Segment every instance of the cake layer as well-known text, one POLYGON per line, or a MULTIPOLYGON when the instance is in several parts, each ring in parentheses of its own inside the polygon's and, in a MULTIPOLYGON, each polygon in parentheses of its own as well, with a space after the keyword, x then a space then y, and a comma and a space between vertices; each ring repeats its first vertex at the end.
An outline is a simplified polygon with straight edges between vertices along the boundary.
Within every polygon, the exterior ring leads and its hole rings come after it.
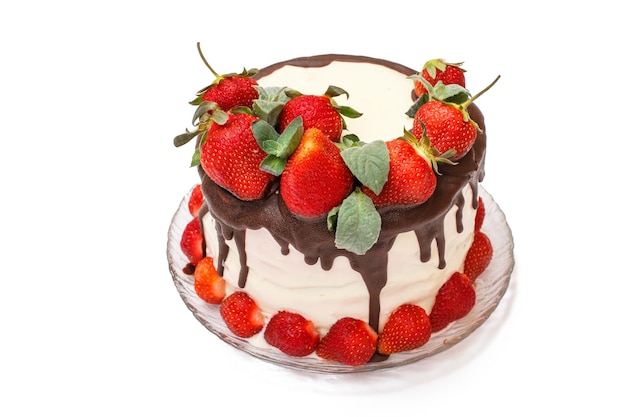
MULTIPOLYGON (((382 228, 378 242, 363 256, 335 248, 333 233, 328 230, 325 219, 316 222, 304 221, 292 215, 277 192, 261 200, 243 202, 217 185, 199 168, 206 205, 201 213, 208 255, 214 257, 218 270, 227 282, 227 292, 243 289, 254 299, 268 318, 279 310, 297 311, 312 321, 323 335, 338 318, 349 316, 364 320, 377 330, 381 329, 390 313, 402 303, 419 304, 429 313, 439 288, 456 271, 461 271, 466 252, 472 243, 479 182, 482 178, 486 139, 482 114, 473 104, 469 109, 472 117, 481 128, 473 148, 457 165, 441 165, 435 192, 426 203, 413 208, 393 207, 381 210, 382 228)), ((351 94, 345 103, 363 113, 361 118, 348 121, 348 132, 357 134, 364 141, 393 139, 402 135, 403 130, 410 127, 411 119, 403 113, 412 105, 412 81, 406 78, 416 71, 389 62, 362 57, 326 55, 287 61, 261 70, 257 77, 261 86, 288 86, 306 94, 323 94, 329 84, 343 88, 351 94)))

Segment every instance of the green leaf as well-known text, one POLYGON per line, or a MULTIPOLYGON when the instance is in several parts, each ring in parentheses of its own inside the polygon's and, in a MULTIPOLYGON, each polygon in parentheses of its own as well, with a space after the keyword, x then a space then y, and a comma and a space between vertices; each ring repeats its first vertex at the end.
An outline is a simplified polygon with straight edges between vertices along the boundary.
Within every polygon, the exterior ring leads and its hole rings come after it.
POLYGON ((428 94, 422 94, 414 103, 405 114, 411 118, 414 118, 416 113, 422 105, 429 101, 429 97, 428 94))
POLYGON ((379 194, 388 178, 390 161, 389 152, 385 142, 378 140, 359 147, 353 147, 345 149, 341 153, 342 158, 350 170, 360 182, 372 190, 374 193, 379 194))
POLYGON ((265 150, 265 142, 276 141, 279 136, 274 127, 264 120, 260 119, 254 121, 251 125, 251 129, 256 140, 260 147, 265 150))
POLYGON ((200 163, 200 148, 197 148, 194 153, 192 157, 192 159, 190 167, 194 167, 199 165, 200 163))
POLYGON ((324 94, 325 95, 332 98, 332 97, 336 97, 345 94, 347 99, 348 97, 349 99, 349 95, 347 91, 340 87, 329 85, 329 86, 324 94))
POLYGON ((287 87, 268 87, 264 88, 256 85, 255 88, 259 94, 259 98, 253 102, 253 111, 255 115, 272 125, 275 126, 284 105, 290 98, 285 93, 287 87))
POLYGON ((328 214, 327 219, 327 227, 329 231, 336 231, 337 221, 340 205, 332 209, 331 210, 328 214))
POLYGON ((173 142, 175 147, 179 147, 184 145, 201 133, 201 132, 197 131, 190 132, 188 131, 175 137, 173 142))
POLYGON ((276 156, 286 158, 290 156, 295 150, 299 144, 304 133, 303 120, 301 116, 298 116, 288 125, 280 135, 277 140, 281 147, 279 152, 273 154, 276 156))
POLYGON ((431 96, 441 101, 450 101, 450 99, 456 96, 461 96, 470 97, 469 91, 465 88, 457 84, 451 84, 445 85, 440 81, 435 84, 431 96))
POLYGON ((365 254, 376 242, 379 236, 382 222, 380 215, 376 209, 371 199, 357 188, 356 190, 347 197, 340 206, 337 217, 337 222, 335 240, 336 247, 340 249, 344 249, 359 255, 365 254))
POLYGON ((357 118, 363 115, 359 112, 352 108, 348 106, 341 106, 336 110, 342 115, 349 118, 357 118))
POLYGON ((275 176, 280 176, 284 170, 286 163, 286 159, 277 157, 273 155, 267 155, 260 165, 260 169, 271 174, 275 176))

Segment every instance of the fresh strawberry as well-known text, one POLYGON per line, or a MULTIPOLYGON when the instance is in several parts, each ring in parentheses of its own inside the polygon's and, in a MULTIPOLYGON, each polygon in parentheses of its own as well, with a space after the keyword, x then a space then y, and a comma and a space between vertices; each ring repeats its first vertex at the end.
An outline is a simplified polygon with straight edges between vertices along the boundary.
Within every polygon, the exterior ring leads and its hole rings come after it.
POLYGON ((474 230, 476 231, 480 231, 484 222, 485 213, 485 209, 484 202, 481 196, 478 199, 478 205, 475 217, 475 226, 474 230))
POLYGON ((257 73, 257 69, 245 70, 239 74, 219 74, 213 69, 205 58, 198 43, 198 51, 203 61, 216 78, 212 84, 198 92, 198 97, 191 104, 198 105, 203 102, 209 101, 215 103, 219 108, 225 112, 237 107, 252 107, 253 101, 257 99, 259 95, 255 88, 258 84, 251 76, 257 73))
POLYGON ((474 288, 469 278, 464 274, 459 272, 455 272, 438 291, 433 307, 429 316, 432 330, 433 333, 443 329, 452 322, 466 316, 473 307, 475 303, 476 296, 474 288))
POLYGON ((423 85, 428 89, 428 100, 418 107, 414 117, 412 133, 417 137, 422 136, 422 127, 425 127, 426 133, 430 140, 431 146, 442 154, 453 152, 448 158, 453 161, 457 161, 467 154, 474 144, 477 136, 478 124, 470 118, 467 108, 498 81, 499 75, 492 83, 476 95, 470 97, 469 92, 464 88, 456 84, 446 85, 441 88, 433 87, 424 80, 423 85))
POLYGON ((287 161, 280 180, 280 195, 289 209, 295 214, 302 217, 313 218, 327 214, 330 210, 339 205, 342 201, 353 189, 354 178, 341 156, 340 151, 336 144, 329 139, 327 135, 317 128, 310 128, 305 130, 299 145, 287 161))
POLYGON ((231 294, 224 299, 220 305, 220 313, 227 327, 236 335, 244 338, 248 338, 258 333, 263 329, 264 323, 264 318, 260 309, 252 298, 246 292, 238 291, 231 294))
POLYGON ((200 152, 200 162, 207 175, 215 182, 242 200, 253 200, 261 198, 267 194, 274 176, 267 172, 260 169, 260 165, 267 155, 259 146, 251 130, 251 123, 259 118, 246 113, 228 114, 228 120, 223 124, 215 123, 211 124, 206 134, 206 139, 202 145, 200 152))
POLYGON ((315 95, 298 95, 285 103, 278 120, 279 128, 281 132, 298 116, 302 117, 303 121, 303 125, 305 129, 313 127, 317 128, 326 133, 331 141, 335 142, 339 142, 345 124, 342 116, 354 118, 360 116, 361 114, 346 106, 337 106, 333 97, 343 94, 348 95, 346 91, 339 88, 331 86, 324 95, 319 96, 315 95))
POLYGON ((205 257, 196 264, 194 275, 194 288, 198 296, 203 300, 211 304, 219 304, 225 298, 225 281, 216 271, 213 258, 209 257, 205 257))
POLYGON ((199 183, 193 189, 188 202, 188 208, 191 215, 195 217, 198 216, 199 211, 204 201, 201 186, 199 183))
POLYGON ((375 331, 366 323, 360 320, 348 317, 339 320, 331 327, 326 335, 321 339, 316 351, 317 355, 324 359, 337 362, 348 365, 357 366, 367 363, 372 357, 376 351, 377 335, 375 331))
POLYGON ((184 228, 181 239, 180 246, 183 253, 188 259, 190 264, 196 266, 204 256, 204 241, 201 229, 201 224, 198 217, 194 217, 184 228))
POLYGON ((389 152, 389 172, 387 180, 379 194, 375 194, 371 189, 364 185, 362 191, 371 198, 375 206, 404 205, 416 205, 424 203, 432 196, 436 187, 437 180, 434 170, 439 162, 449 162, 443 157, 435 157, 428 145, 428 139, 424 138, 419 142, 410 132, 406 132, 404 137, 385 142, 389 152))
MULTIPOLYGON (((462 63, 448 63, 441 59, 434 59, 426 62, 420 75, 433 86, 440 81, 445 85, 456 84, 465 87, 465 70, 461 68, 462 63)), ((416 80, 414 87, 415 92, 418 98, 423 94, 429 93, 428 91, 421 81, 416 80)))
POLYGON ((466 256, 464 263, 463 272, 467 275, 471 282, 474 282, 479 275, 483 273, 490 263, 493 256, 493 248, 489 238, 483 232, 477 231, 474 235, 474 240, 466 256))
POLYGON ((268 323, 264 334, 264 338, 269 344, 277 348, 286 354, 292 356, 300 357, 308 355, 315 351, 320 339, 319 333, 312 322, 299 314, 287 311, 280 311, 273 316, 268 323))
POLYGON ((476 125, 471 121, 465 119, 462 110, 453 105, 437 100, 431 99, 418 109, 413 122, 413 134, 417 137, 422 136, 422 125, 425 126, 427 135, 430 139, 432 147, 443 153, 453 149, 454 154, 448 158, 456 162, 467 154, 475 142, 477 135, 476 125))
POLYGON ((431 335, 431 327, 429 317, 423 308, 417 305, 409 304, 403 304, 392 313, 379 336, 378 341, 378 352, 385 355, 415 349, 427 343, 431 335))

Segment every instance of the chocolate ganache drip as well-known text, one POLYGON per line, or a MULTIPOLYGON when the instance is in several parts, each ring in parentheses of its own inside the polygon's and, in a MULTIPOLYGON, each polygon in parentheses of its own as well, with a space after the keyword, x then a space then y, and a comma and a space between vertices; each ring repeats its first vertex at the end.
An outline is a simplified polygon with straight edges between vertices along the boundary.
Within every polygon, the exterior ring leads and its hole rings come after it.
MULTIPOLYGON (((431 259, 431 244, 434 239, 438 250, 439 268, 445 268, 445 253, 444 218, 453 206, 458 206, 456 222, 458 232, 463 232, 462 209, 465 202, 462 191, 468 182, 473 192, 473 208, 478 207, 478 182, 483 180, 486 143, 484 120, 479 109, 473 103, 469 108, 470 116, 480 127, 474 147, 455 165, 441 164, 435 192, 429 200, 420 205, 409 208, 399 207, 388 207, 380 210, 382 226, 378 242, 363 256, 335 247, 334 233, 328 230, 325 218, 315 221, 305 221, 296 217, 289 211, 277 191, 260 200, 242 201, 215 183, 199 168, 205 205, 199 215, 203 216, 208 210, 215 219, 219 242, 218 273, 223 274, 223 264, 229 253, 228 240, 234 240, 241 265, 238 285, 244 289, 248 272, 245 235, 247 229, 267 229, 280 246, 283 254, 288 254, 290 245, 302 254, 306 263, 312 265, 318 262, 323 270, 330 270, 336 257, 344 256, 349 260, 351 267, 361 275, 370 295, 369 322, 373 329, 378 330, 380 309, 380 293, 386 284, 388 255, 397 235, 404 232, 414 232, 419 244, 422 263, 431 259)), ((361 62, 383 65, 407 75, 415 74, 414 70, 392 62, 367 57, 346 55, 322 55, 294 59, 274 64, 259 71, 255 78, 261 78, 286 65, 305 67, 322 67, 334 61, 361 62)))

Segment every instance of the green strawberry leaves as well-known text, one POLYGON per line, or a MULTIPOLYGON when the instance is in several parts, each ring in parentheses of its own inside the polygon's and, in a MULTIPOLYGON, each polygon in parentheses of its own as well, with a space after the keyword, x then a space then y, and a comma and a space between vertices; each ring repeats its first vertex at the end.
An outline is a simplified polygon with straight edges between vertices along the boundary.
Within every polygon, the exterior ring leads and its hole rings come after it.
POLYGON ((287 159, 295 150, 300 142, 304 131, 303 122, 301 117, 296 117, 287 127, 283 132, 279 134, 272 125, 262 119, 257 120, 253 122, 251 128, 254 136, 261 149, 268 154, 261 164, 261 169, 276 176, 281 175, 285 167, 287 159))
POLYGON ((335 230, 335 246, 339 249, 344 249, 359 255, 365 254, 377 241, 380 233, 382 222, 381 217, 370 198, 358 188, 345 198, 340 206, 334 209, 329 213, 327 222, 330 230, 335 230))
POLYGON ((359 146, 353 146, 346 149, 342 150, 341 155, 344 161, 350 170, 360 182, 370 188, 374 193, 379 194, 388 178, 390 161, 389 152, 385 142, 379 140, 359 146))
POLYGON ((255 115, 269 123, 270 125, 275 126, 285 103, 289 100, 289 98, 286 93, 288 88, 284 87, 270 87, 264 88, 256 85, 255 88, 259 94, 259 98, 254 101, 252 110, 255 115))

